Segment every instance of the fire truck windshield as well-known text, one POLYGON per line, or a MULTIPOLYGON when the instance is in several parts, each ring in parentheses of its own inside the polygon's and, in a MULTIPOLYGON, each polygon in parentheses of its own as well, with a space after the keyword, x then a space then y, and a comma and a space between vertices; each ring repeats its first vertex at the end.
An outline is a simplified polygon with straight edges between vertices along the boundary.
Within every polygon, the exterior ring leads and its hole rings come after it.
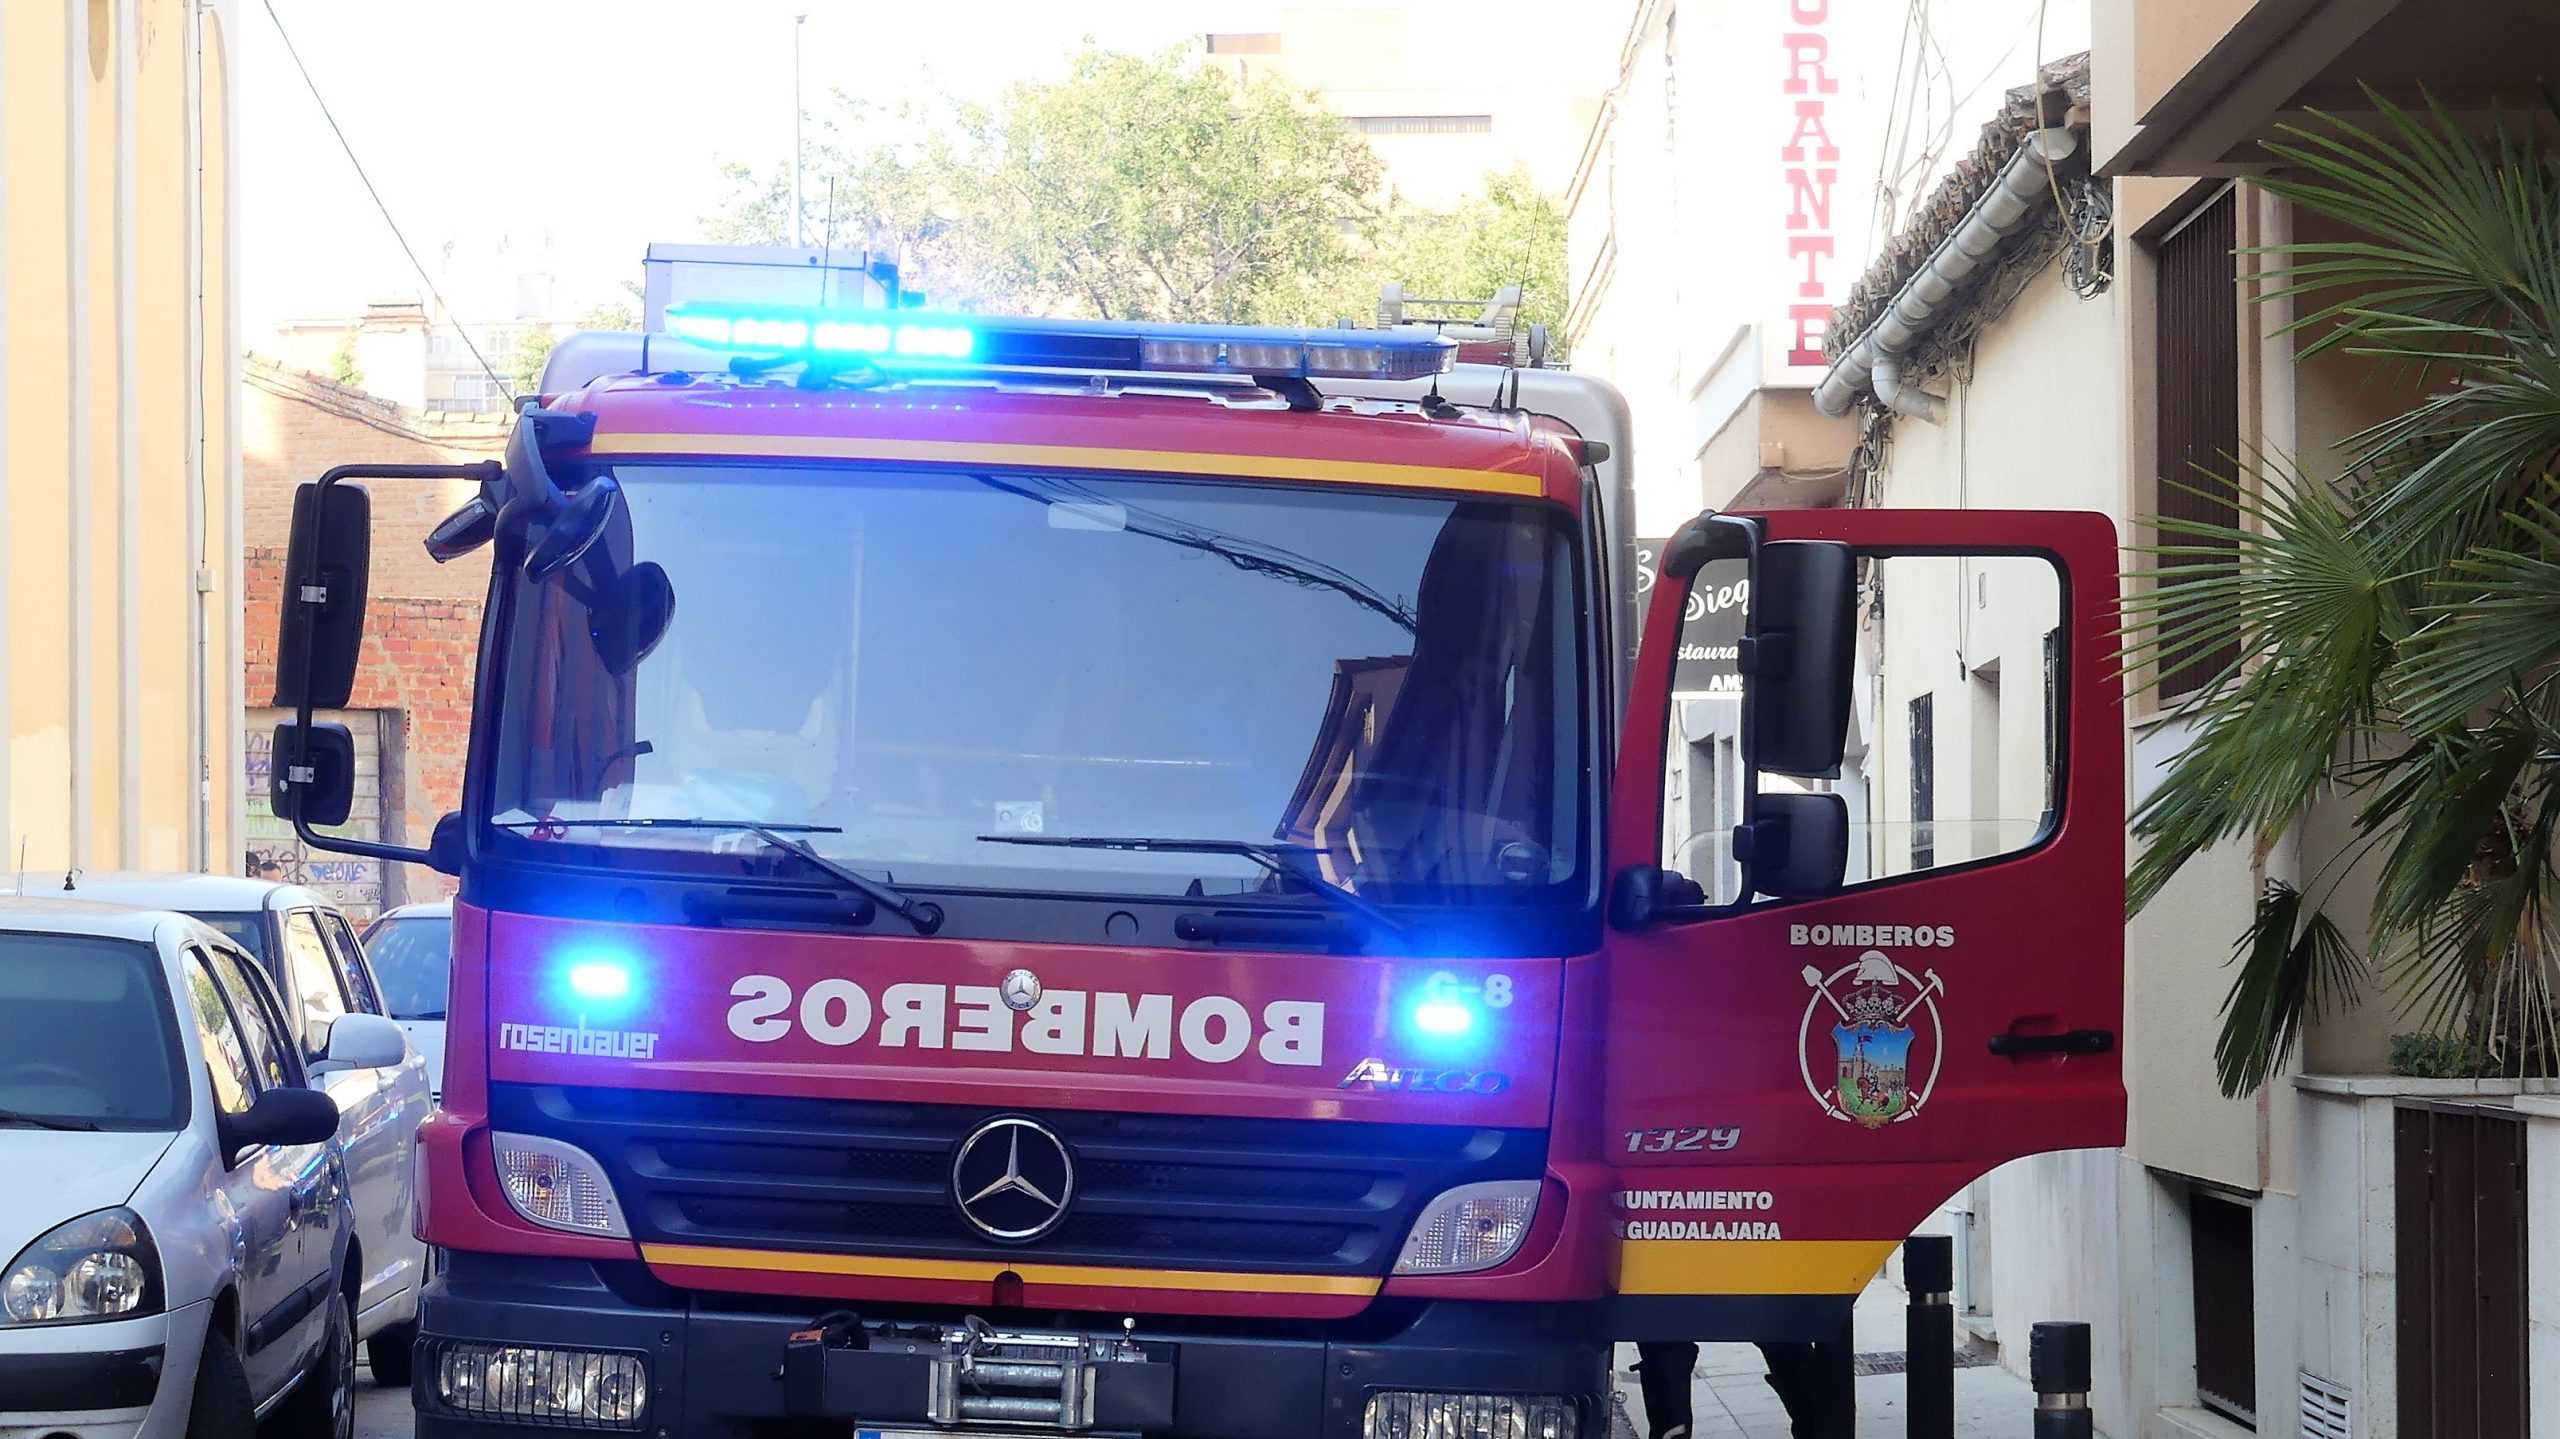
POLYGON ((799 827, 817 852, 909 888, 1133 895, 1247 892, 1277 883, 1245 853, 1021 846, 1004 835, 1140 835, 1300 847, 1321 876, 1382 904, 1556 903, 1587 889, 1587 704, 1571 536, 1561 509, 1523 501, 1238 482, 750 464, 620 464, 625 503, 613 527, 574 569, 548 582, 515 579, 502 636, 499 734, 486 810, 493 852, 682 870, 755 841, 717 830, 540 821, 718 818, 799 827), (627 575, 654 563, 675 595, 662 638, 631 640, 627 575))

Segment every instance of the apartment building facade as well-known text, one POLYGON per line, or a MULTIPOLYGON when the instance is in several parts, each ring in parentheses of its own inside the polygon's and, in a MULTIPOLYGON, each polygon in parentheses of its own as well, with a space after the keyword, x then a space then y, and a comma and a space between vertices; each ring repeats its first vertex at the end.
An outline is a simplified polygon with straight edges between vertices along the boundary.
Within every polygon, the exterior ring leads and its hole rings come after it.
POLYGON ((241 771, 238 671, 240 594, 233 190, 238 7, 227 0, 32 0, 0 6, 0 555, 0 717, 0 851, 31 874, 80 867, 225 868, 236 851, 241 771))

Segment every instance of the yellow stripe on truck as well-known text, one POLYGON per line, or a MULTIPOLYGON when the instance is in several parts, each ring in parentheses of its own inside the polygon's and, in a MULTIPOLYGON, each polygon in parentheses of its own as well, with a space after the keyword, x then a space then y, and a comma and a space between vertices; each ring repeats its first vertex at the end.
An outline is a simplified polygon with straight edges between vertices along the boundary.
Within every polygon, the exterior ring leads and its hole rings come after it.
POLYGON ((1624 1240, 1619 1242, 1616 1291, 1628 1295, 1766 1295, 1857 1294, 1874 1277, 1895 1247, 1895 1241, 1845 1240, 1624 1240))
POLYGON ((1381 1281, 1374 1277, 1136 1269, 1080 1265, 941 1260, 674 1245, 640 1245, 643 1258, 653 1264, 700 1268, 988 1283, 1008 1271, 1027 1283, 1156 1290, 1238 1292, 1367 1297, 1378 1292, 1381 1281))
POLYGON ((1247 479, 1294 480, 1530 497, 1544 493, 1544 481, 1534 474, 1383 462, 1120 448, 817 436, 613 433, 596 433, 588 451, 597 456, 665 456, 848 460, 1179 474, 1247 479))

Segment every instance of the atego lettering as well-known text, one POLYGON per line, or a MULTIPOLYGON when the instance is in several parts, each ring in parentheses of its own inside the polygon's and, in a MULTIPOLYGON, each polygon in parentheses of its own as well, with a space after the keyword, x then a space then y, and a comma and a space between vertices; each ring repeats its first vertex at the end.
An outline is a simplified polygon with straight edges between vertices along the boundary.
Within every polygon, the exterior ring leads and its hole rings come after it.
POLYGON ((956 1050, 1169 1061, 1177 1050, 1198 1063, 1229 1064, 1251 1055, 1277 1066, 1310 1067, 1324 1063, 1324 1005, 1319 1001, 1274 1000, 1257 1010, 1229 995, 1202 995, 1179 1003, 1174 995, 1050 989, 1026 1011, 1016 1013, 994 986, 897 983, 873 991, 847 978, 822 979, 799 991, 781 977, 756 973, 733 983, 726 1025, 733 1036, 754 1043, 776 1043, 797 1031, 826 1046, 845 1047, 866 1043, 877 1049, 956 1050))

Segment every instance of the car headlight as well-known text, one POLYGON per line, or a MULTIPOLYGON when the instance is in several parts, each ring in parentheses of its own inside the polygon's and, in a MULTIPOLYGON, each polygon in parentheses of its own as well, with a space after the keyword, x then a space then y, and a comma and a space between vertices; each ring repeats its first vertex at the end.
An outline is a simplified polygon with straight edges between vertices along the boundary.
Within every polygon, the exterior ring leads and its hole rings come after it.
POLYGON ((137 1213, 122 1206, 92 1212, 56 1227, 25 1247, 0 1275, 0 1325, 29 1325, 121 1319, 159 1312, 162 1304, 160 1257, 137 1213))
POLYGON ((1396 1275, 1434 1275, 1476 1272, 1496 1267, 1510 1259, 1525 1239, 1535 1216, 1542 1181, 1532 1179, 1474 1183, 1454 1187, 1435 1197, 1417 1217, 1393 1270, 1396 1275))

